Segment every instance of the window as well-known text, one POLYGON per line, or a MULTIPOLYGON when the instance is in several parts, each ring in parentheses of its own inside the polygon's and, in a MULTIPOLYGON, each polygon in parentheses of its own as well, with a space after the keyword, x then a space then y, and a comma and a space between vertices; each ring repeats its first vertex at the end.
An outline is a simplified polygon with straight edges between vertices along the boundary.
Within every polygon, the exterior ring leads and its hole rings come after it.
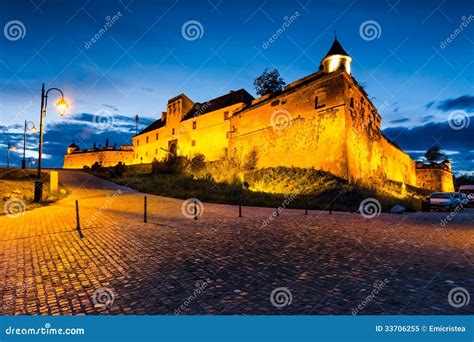
POLYGON ((229 119, 229 113, 230 112, 226 111, 224 113, 224 120, 225 120, 229 119))
POLYGON ((136 145, 139 146, 139 139, 136 140, 136 145))
POLYGON ((175 128, 173 128, 172 131, 172 135, 175 135, 175 128))
POLYGON ((158 140, 159 138, 159 133, 156 133, 155 136, 155 140, 158 140))
POLYGON ((318 96, 316 96, 314 102, 314 108, 317 109, 318 107, 318 96))
POLYGON ((350 107, 353 108, 354 108, 354 99, 355 98, 351 97, 350 102, 350 107))
POLYGON ((146 143, 149 143, 149 137, 146 137, 146 143))
POLYGON ((196 140, 192 140, 191 144, 192 146, 196 146, 196 140))
POLYGON ((158 149, 155 149, 155 155, 159 154, 158 153, 158 149))
POLYGON ((193 121, 193 129, 196 129, 197 125, 197 122, 195 121, 193 121))
POLYGON ((148 157, 148 151, 146 151, 145 156, 148 157))

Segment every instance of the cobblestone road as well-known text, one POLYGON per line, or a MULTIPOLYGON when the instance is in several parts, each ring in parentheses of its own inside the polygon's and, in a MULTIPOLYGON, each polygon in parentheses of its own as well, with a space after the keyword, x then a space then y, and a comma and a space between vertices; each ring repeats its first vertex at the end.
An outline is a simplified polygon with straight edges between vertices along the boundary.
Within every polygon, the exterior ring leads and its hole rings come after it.
POLYGON ((474 314, 474 210, 467 210, 458 214, 444 228, 440 224, 446 213, 399 215, 383 214, 373 219, 366 219, 357 214, 343 213, 311 212, 307 217, 302 210, 284 210, 280 216, 263 228, 262 221, 272 215, 272 209, 244 207, 243 218, 237 218, 237 207, 204 203, 204 215, 197 221, 183 217, 181 209, 183 201, 149 195, 149 223, 143 223, 143 194, 124 188, 77 171, 62 171, 59 178, 73 193, 56 204, 27 212, 19 218, 0 217, 0 314, 320 314, 429 314, 474 314), (465 289, 454 303, 470 292, 471 302, 458 308, 448 304, 448 293, 457 286, 465 289), (76 230, 75 199, 79 200, 84 239, 80 239, 76 230))

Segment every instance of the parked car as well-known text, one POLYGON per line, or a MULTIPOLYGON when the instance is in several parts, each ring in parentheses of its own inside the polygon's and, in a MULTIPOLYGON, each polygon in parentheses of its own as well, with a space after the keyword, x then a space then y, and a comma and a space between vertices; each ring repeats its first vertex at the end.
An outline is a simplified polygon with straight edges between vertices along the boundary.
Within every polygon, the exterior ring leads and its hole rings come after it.
POLYGON ((459 206, 463 207, 466 204, 463 202, 463 198, 460 192, 452 192, 456 206, 456 207, 459 206))
POLYGON ((453 193, 449 192, 437 192, 431 194, 426 198, 429 199, 430 207, 430 209, 447 210, 451 210, 455 208, 456 208, 458 202, 454 196, 453 193))
POLYGON ((466 195, 469 201, 468 205, 470 206, 474 206, 474 185, 462 185, 459 190, 459 192, 466 195))

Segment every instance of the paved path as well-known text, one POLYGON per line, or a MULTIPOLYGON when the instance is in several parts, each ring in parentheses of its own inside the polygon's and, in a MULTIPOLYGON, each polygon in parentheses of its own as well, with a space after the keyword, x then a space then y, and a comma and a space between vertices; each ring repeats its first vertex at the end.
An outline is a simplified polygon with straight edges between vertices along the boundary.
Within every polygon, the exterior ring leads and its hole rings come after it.
POLYGON ((237 218, 237 207, 205 203, 203 216, 197 221, 184 217, 181 210, 183 201, 149 195, 149 223, 143 223, 143 194, 113 184, 78 171, 62 171, 59 179, 73 191, 67 198, 50 206, 32 210, 17 218, 0 216, 0 314, 351 314, 356 311, 360 314, 474 314, 474 209, 459 213, 444 228, 440 224, 446 213, 399 215, 383 214, 373 219, 366 219, 357 214, 342 213, 312 212, 307 217, 302 210, 283 210, 282 215, 263 227, 262 222, 273 214, 271 208, 244 208, 244 218, 237 218), (448 304, 448 293, 455 287, 462 287, 471 294, 470 304, 456 308, 448 304), (80 239, 76 230, 74 202, 79 199, 84 238, 80 239))

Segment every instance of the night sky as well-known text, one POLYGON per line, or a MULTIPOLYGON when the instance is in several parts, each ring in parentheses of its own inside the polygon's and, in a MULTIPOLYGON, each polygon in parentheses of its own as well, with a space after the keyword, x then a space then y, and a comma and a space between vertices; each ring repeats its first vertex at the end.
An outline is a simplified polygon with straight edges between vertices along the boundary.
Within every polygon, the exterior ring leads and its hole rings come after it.
MULTIPOLYGON (((166 107, 167 100, 183 92, 194 101, 202 102, 243 87, 254 95, 253 80, 266 68, 277 68, 287 83, 315 72, 334 39, 334 31, 345 49, 353 57, 352 74, 362 84, 381 113, 384 133, 417 160, 432 144, 438 144, 449 156, 457 173, 472 173, 474 169, 474 2, 441 0, 339 1, 300 0, 296 1, 227 1, 223 0, 183 1, 156 1, 134 0, 86 1, 18 0, 3 5, 0 14, 0 127, 0 166, 6 163, 6 146, 9 141, 18 147, 12 158, 13 165, 21 165, 23 120, 32 120, 38 126, 41 83, 62 89, 72 106, 65 118, 59 116, 53 106, 59 95, 51 91, 47 117, 44 152, 46 166, 60 166, 67 146, 73 140, 82 147, 104 143, 107 136, 112 143, 128 144, 135 131, 135 114, 140 116, 140 129, 155 120, 166 107), (276 32, 287 20, 291 22, 281 34, 276 32)), ((27 156, 35 158, 38 134, 28 136, 27 156)))

